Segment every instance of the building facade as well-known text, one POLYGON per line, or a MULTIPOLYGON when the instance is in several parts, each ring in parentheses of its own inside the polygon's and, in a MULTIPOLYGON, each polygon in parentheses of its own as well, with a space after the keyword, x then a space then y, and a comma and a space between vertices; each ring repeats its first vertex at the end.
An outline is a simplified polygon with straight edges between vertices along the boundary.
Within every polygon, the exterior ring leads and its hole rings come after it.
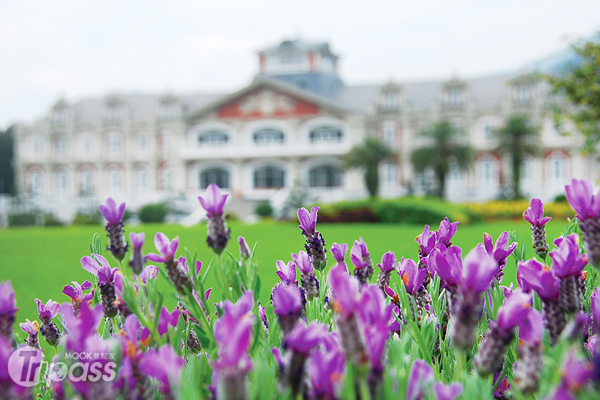
POLYGON ((85 100, 72 104, 60 100, 52 108, 48 116, 34 124, 17 126, 16 170, 19 191, 39 207, 67 220, 78 210, 111 196, 135 209, 146 203, 179 200, 191 210, 198 206, 196 198, 212 182, 232 193, 230 205, 240 214, 251 213, 257 202, 271 201, 276 208, 282 208, 291 191, 307 190, 310 201, 327 202, 366 197, 367 193, 359 171, 344 171, 341 158, 367 135, 374 135, 387 142, 398 154, 397 162, 383 163, 380 172, 380 193, 386 197, 427 193, 433 189, 432 173, 415 174, 409 161, 411 151, 424 144, 416 133, 444 119, 465 133, 465 139, 476 148, 476 159, 469 171, 462 171, 453 162, 445 191, 449 200, 465 202, 489 200, 501 196, 510 182, 509 157, 497 152, 493 133, 510 115, 523 114, 541 130, 542 154, 528 156, 522 166, 522 186, 524 195, 549 200, 561 193, 572 176, 598 179, 600 169, 594 159, 581 156, 581 137, 563 136, 553 125, 549 87, 534 74, 510 74, 463 80, 455 78, 445 82, 389 83, 380 85, 346 86, 337 74, 338 59, 326 44, 313 44, 298 40, 287 41, 259 53, 260 73, 250 85, 232 94, 162 95, 127 95, 85 100))

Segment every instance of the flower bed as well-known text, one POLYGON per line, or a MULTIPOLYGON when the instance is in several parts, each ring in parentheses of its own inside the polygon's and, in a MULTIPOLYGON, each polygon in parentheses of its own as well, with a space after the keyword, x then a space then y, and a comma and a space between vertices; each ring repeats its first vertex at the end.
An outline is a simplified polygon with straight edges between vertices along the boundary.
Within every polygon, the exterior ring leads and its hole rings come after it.
POLYGON ((122 220, 125 205, 109 200, 100 208, 106 219, 109 257, 96 235, 91 245, 91 254, 81 258, 81 267, 90 273, 90 281, 67 284, 62 292, 72 300, 64 304, 36 299, 40 321, 20 321, 20 333, 14 334, 16 306, 10 282, 0 282, 0 399, 29 399, 36 395, 43 399, 122 399, 171 398, 264 399, 287 398, 332 399, 456 399, 514 398, 598 399, 600 375, 600 349, 597 338, 600 327, 600 279, 596 268, 600 263, 600 193, 594 196, 589 182, 574 180, 567 188, 567 196, 578 217, 551 246, 545 238, 546 208, 537 198, 520 211, 532 227, 535 258, 523 260, 524 249, 508 231, 495 238, 485 235, 483 243, 466 252, 451 243, 459 224, 441 216, 437 231, 426 226, 416 240, 419 250, 412 258, 397 257, 392 250, 384 254, 379 264, 371 258, 367 243, 359 237, 352 246, 334 241, 328 250, 316 225, 319 208, 297 210, 304 243, 298 240, 299 251, 272 268, 281 280, 272 288, 262 288, 252 250, 241 236, 238 256, 224 250, 231 236, 223 217, 224 194, 212 184, 200 201, 209 216, 207 243, 214 253, 213 260, 199 260, 186 249, 186 257, 174 257, 180 241, 158 232, 154 238, 156 253, 142 254, 143 234, 130 233, 126 242, 122 220), (517 258, 519 288, 501 286, 507 258, 517 258), (216 298, 205 285, 208 274, 214 274, 222 298, 216 298), (174 296, 180 304, 172 310, 163 306, 165 296, 174 296), (162 293, 157 287, 158 278, 171 283, 170 293, 162 293), (257 301, 262 290, 269 299, 262 304, 257 301), (41 351, 40 339, 52 348, 41 351), (583 249, 576 232, 583 232, 583 249))

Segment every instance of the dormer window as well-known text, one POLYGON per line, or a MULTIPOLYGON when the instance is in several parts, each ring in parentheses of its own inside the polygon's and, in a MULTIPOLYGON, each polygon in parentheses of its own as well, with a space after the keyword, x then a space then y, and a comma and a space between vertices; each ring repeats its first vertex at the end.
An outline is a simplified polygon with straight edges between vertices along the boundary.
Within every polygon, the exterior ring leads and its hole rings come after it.
POLYGON ((213 130, 209 131, 203 132, 199 134, 198 139, 199 144, 203 146, 206 145, 224 145, 229 141, 229 137, 227 133, 222 131, 213 130))
POLYGON ((450 107, 460 107, 466 104, 467 99, 466 84, 462 81, 456 78, 451 80, 444 85, 443 100, 443 105, 450 107))
POLYGON ((123 121, 124 115, 124 105, 122 101, 117 97, 113 96, 106 100, 106 121, 110 123, 119 123, 123 121))
POLYGON ((163 97, 161 101, 162 107, 162 115, 165 120, 171 120, 179 118, 181 115, 181 105, 178 101, 177 98, 171 95, 166 95, 168 96, 163 97))
POLYGON ((397 110, 400 108, 401 98, 401 87, 393 82, 390 82, 381 88, 380 107, 384 110, 397 110))
POLYGON ((397 93, 393 92, 387 92, 385 95, 384 100, 384 104, 387 109, 394 109, 398 107, 398 98, 397 93))
POLYGON ((266 128, 256 131, 253 135, 253 139, 254 143, 259 145, 274 144, 283 144, 284 140, 284 133, 279 130, 271 128, 266 128))
POLYGON ((512 102, 519 104, 525 104, 529 103, 534 99, 536 90, 536 85, 542 80, 542 76, 536 72, 523 74, 509 81, 508 84, 511 88, 512 102))
POLYGON ((53 124, 63 125, 67 123, 69 118, 69 107, 67 103, 62 99, 53 106, 51 116, 53 124))

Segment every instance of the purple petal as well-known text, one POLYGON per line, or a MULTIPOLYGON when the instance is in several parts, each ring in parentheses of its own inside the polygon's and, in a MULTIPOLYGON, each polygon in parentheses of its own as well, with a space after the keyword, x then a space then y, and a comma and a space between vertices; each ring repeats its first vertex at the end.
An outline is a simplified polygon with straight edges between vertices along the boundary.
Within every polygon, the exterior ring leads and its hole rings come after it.
POLYGON ((440 382, 436 382, 433 387, 436 400, 454 400, 463 393, 463 387, 461 383, 455 383, 446 385, 440 382))
POLYGON ((93 258, 89 256, 84 256, 81 260, 81 265, 83 269, 89 272, 95 276, 98 276, 98 271, 100 268, 97 261, 93 258))

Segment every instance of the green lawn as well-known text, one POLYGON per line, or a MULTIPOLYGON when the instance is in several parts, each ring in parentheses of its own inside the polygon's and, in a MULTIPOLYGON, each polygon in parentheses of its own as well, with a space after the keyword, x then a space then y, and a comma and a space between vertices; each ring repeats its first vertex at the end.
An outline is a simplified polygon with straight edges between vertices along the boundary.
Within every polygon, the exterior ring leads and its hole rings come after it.
MULTIPOLYGON (((45 302, 49 297, 62 303, 70 299, 60 292, 64 286, 74 280, 81 282, 89 278, 89 274, 82 269, 79 261, 82 256, 89 255, 89 243, 95 231, 101 234, 102 242, 106 244, 106 236, 102 226, 85 227, 28 228, 11 228, 0 231, 0 280, 11 280, 16 292, 19 310, 17 321, 38 318, 34 299, 39 298, 45 302)), ((260 273, 262 284, 261 297, 265 303, 270 295, 270 289, 277 280, 275 262, 279 259, 287 261, 291 259, 290 254, 303 249, 304 239, 295 223, 279 223, 270 221, 252 225, 235 221, 228 223, 232 231, 232 239, 227 249, 238 255, 237 238, 240 234, 245 237, 251 247, 257 242, 255 258, 260 262, 260 273)), ((390 250, 394 251, 397 258, 417 258, 417 245, 413 240, 423 230, 423 226, 412 225, 360 224, 318 224, 317 228, 321 231, 328 249, 333 242, 346 243, 351 247, 354 240, 362 236, 369 247, 374 263, 379 262, 383 253, 390 250)), ((186 228, 176 225, 139 225, 126 228, 126 235, 130 231, 147 233, 144 253, 155 252, 153 241, 155 231, 163 231, 170 239, 179 234, 180 244, 178 254, 183 255, 186 247, 192 252, 198 250, 198 258, 207 266, 213 255, 206 245, 206 225, 186 228)), ((460 225, 452 243, 464 248, 464 255, 479 242, 483 241, 483 232, 489 232, 495 240, 503 230, 516 230, 525 241, 528 255, 532 256, 529 224, 524 221, 497 221, 491 223, 460 225)), ((553 238, 565 230, 565 221, 551 221, 547 227, 549 238, 553 238)), ((510 258, 505 275, 505 284, 515 281, 515 262, 510 258)), ((112 265, 117 266, 109 253, 103 252, 112 265)), ((210 300, 215 302, 220 300, 215 292, 210 300)), ((214 282, 211 275, 208 287, 214 282)), ((345 261, 350 264, 349 253, 345 261)), ((333 259, 329 253, 328 260, 333 259)))

